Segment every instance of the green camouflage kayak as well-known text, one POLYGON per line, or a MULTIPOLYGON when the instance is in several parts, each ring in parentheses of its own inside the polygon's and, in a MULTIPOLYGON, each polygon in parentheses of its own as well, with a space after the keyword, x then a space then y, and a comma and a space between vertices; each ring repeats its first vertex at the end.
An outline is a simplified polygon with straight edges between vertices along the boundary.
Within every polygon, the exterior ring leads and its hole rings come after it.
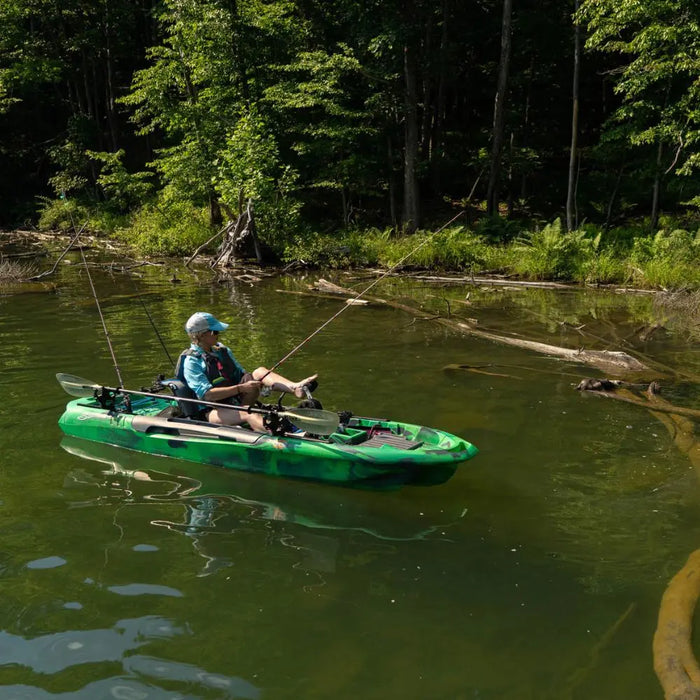
POLYGON ((70 400, 58 423, 65 434, 88 440, 161 456, 172 457, 230 469, 358 487, 379 488, 397 488, 404 484, 442 484, 453 475, 459 463, 469 459, 477 453, 477 448, 463 439, 440 430, 407 423, 341 414, 338 427, 328 436, 303 433, 260 434, 243 427, 216 425, 202 421, 172 416, 173 399, 145 395, 117 398, 116 403, 106 407, 94 396, 70 400))

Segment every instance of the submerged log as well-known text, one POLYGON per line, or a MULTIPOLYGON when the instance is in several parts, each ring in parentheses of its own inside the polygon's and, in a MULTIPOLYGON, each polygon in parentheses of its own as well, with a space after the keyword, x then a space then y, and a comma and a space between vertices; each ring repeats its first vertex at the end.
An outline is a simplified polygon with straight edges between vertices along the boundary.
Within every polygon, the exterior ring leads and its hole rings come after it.
MULTIPOLYGON (((700 668, 692 650, 692 635, 694 614, 700 594, 700 548, 690 555, 685 565, 670 581, 660 603, 657 626, 653 640, 653 660, 655 672, 663 689, 666 700, 700 700, 700 668)), ((694 424, 687 416, 700 419, 700 411, 672 405, 659 396, 659 388, 655 381, 651 383, 643 397, 638 397, 628 388, 620 388, 623 383, 615 382, 611 390, 607 380, 584 380, 578 388, 582 390, 645 407, 666 427, 678 449, 686 456, 700 475, 700 444, 695 436, 694 424), (586 388, 598 384, 609 387, 605 390, 586 388)))
POLYGON ((700 669, 693 653, 691 644, 693 615, 700 592, 700 550, 696 550, 689 557, 684 567, 671 579, 663 596, 660 607, 657 626, 653 640, 654 669, 664 691, 666 700, 700 700, 700 669))
POLYGON ((330 293, 353 298, 360 296, 367 301, 384 304, 403 311, 421 319, 434 321, 454 330, 477 337, 562 359, 595 367, 607 373, 627 376, 632 374, 647 373, 651 371, 649 367, 632 356, 622 351, 609 351, 587 350, 583 348, 571 349, 539 342, 515 338, 475 328, 474 324, 448 317, 444 317, 394 301, 364 295, 331 283, 320 278, 310 289, 327 294, 330 293))
MULTIPOLYGON (((600 380, 592 379, 584 379, 575 389, 606 398, 613 399, 645 408, 655 413, 672 414, 679 417, 684 416, 700 419, 700 410, 686 407, 676 406, 660 399, 656 395, 659 391, 657 382, 652 382, 647 390, 646 398, 639 397, 629 391, 622 393, 614 390, 618 388, 634 386, 623 382, 604 379, 600 380)), ((697 466, 700 471, 700 459, 697 466)))

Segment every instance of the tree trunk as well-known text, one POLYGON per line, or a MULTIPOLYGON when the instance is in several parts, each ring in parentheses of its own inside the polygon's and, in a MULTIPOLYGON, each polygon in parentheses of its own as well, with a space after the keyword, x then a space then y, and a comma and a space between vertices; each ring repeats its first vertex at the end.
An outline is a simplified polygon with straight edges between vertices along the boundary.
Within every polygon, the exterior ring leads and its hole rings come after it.
POLYGON ((508 169, 507 180, 508 189, 507 190, 507 217, 512 217, 514 210, 513 185, 513 171, 514 153, 515 149, 514 144, 514 133, 511 129, 509 143, 508 169))
MULTIPOLYGON (((532 96, 532 87, 534 71, 534 56, 531 56, 530 64, 528 72, 527 84, 523 112, 523 120, 521 138, 521 148, 527 147, 529 141, 530 129, 530 108, 532 96)), ((528 192, 528 176, 527 169, 523 169, 521 176, 519 197, 523 200, 526 200, 528 192)))
POLYGON ((404 48, 405 105, 405 128, 403 226, 406 233, 414 233, 419 224, 418 197, 418 186, 416 174, 418 146, 417 97, 416 69, 413 48, 407 45, 404 48))
POLYGON ((115 103, 114 76, 112 50, 111 46, 112 42, 112 32, 111 21, 109 11, 109 2, 105 3, 105 23, 104 27, 105 55, 105 107, 110 136, 110 145, 112 151, 117 151, 119 142, 118 137, 118 131, 115 108, 115 103))
POLYGON ((510 60, 512 0, 504 0, 503 5, 501 47, 498 81, 494 104, 494 111, 491 154, 490 159, 490 171, 487 195, 487 214, 493 216, 498 213, 499 193, 500 162, 504 136, 505 110, 505 104, 510 60))
POLYGON ((661 184, 662 172, 661 167, 663 152, 663 145, 661 140, 658 145, 657 154, 655 176, 652 194, 652 204, 650 218, 650 228, 652 232, 657 228, 659 217, 659 203, 661 184))
MULTIPOLYGON (((570 150, 566 212, 568 232, 573 230, 579 225, 575 213, 575 194, 576 164, 578 156, 579 105, 580 66, 581 54, 581 33, 579 24, 575 21, 574 28, 574 58, 572 114, 571 139, 570 150)), ((574 0, 574 12, 578 12, 579 0, 574 0)))
POLYGON ((446 56, 448 37, 447 29, 448 21, 448 0, 442 0, 442 25, 438 58, 439 64, 439 71, 436 96, 432 111, 430 142, 430 164, 432 189, 434 193, 440 192, 440 169, 442 158, 442 128, 446 97, 445 83, 446 77, 446 56))
POLYGON ((606 212, 606 218, 603 227, 604 230, 608 230, 611 226, 612 216, 614 205, 616 199, 625 165, 623 161, 620 167, 617 174, 614 186, 610 194, 610 195, 606 212))
POLYGON ((388 179, 389 215, 392 227, 396 229, 398 225, 398 219, 396 201, 396 182, 394 166, 394 154, 390 134, 387 134, 387 147, 388 169, 389 174, 388 179))

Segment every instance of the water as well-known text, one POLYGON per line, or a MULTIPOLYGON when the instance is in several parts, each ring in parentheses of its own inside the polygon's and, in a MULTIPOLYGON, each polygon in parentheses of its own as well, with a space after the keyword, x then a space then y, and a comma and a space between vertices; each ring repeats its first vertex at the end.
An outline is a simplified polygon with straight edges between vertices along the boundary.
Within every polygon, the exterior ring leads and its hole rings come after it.
MULTIPOLYGON (((687 457, 676 448, 663 424, 643 408, 580 394, 573 387, 596 370, 476 339, 382 306, 349 309, 279 369, 295 380, 318 370, 323 407, 391 417, 442 428, 473 441, 482 451, 444 485, 374 493, 226 471, 63 438, 56 422, 68 397, 53 378, 57 371, 115 384, 113 363, 84 271, 75 260, 52 279, 57 291, 0 297, 0 455, 0 583, 0 698, 102 698, 421 699, 662 698, 652 667, 651 644, 660 599, 667 582, 698 544, 698 479, 687 457), (445 369, 461 363, 479 371, 445 369)), ((208 273, 176 269, 180 284, 170 282, 174 267, 141 267, 130 275, 94 269, 92 273, 124 384, 137 389, 171 366, 143 308, 149 311, 173 360, 187 343, 182 326, 193 310, 208 310, 232 324, 225 338, 246 368, 274 363, 338 309, 338 301, 297 294, 320 275, 266 278, 257 283, 212 281, 208 273)), ((478 319, 480 326, 554 344, 643 351, 656 360, 700 374, 695 345, 663 318, 670 330, 640 341, 638 329, 660 317, 650 298, 606 293, 480 289, 388 280, 372 292, 446 312, 478 319)), ((697 405, 697 393, 689 382, 667 396, 684 405, 697 405)), ((366 287, 366 278, 338 282, 366 287)))

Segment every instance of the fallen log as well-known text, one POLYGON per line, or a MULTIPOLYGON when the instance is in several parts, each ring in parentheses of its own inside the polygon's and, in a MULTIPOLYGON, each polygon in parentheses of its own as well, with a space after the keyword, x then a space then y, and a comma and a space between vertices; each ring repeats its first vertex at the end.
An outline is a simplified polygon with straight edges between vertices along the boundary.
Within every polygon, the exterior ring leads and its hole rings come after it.
MULTIPOLYGON (((671 579, 662 597, 659 609, 657 625, 652 644, 654 669, 664 692, 665 700, 700 700, 700 669, 692 648, 692 634, 694 614, 700 594, 700 548, 691 554, 683 568, 671 579)), ((657 383, 650 384, 643 398, 635 396, 628 388, 617 389, 623 383, 604 380, 584 380, 577 389, 646 407, 666 427, 678 449, 687 456, 700 475, 700 443, 696 440, 693 422, 684 416, 700 417, 700 411, 674 406, 659 396, 657 383), (596 386, 597 382, 602 388, 591 390, 587 386, 596 386)))
POLYGON ((693 614, 700 594, 700 549, 691 553, 685 565, 670 581, 662 598, 657 625, 653 640, 654 670, 663 688, 666 700, 700 700, 700 669, 693 653, 691 643, 693 614))
MULTIPOLYGON (((626 376, 651 372, 650 368, 632 356, 622 351, 609 351, 587 350, 583 348, 570 349, 539 342, 506 336, 475 328, 473 324, 451 318, 447 318, 394 301, 367 296, 363 296, 367 301, 384 304, 411 314, 417 318, 434 321, 445 326, 469 335, 559 358, 578 363, 590 365, 608 373, 626 376)), ((320 278, 310 289, 319 292, 335 294, 340 296, 356 297, 360 294, 320 278)))
MULTIPOLYGON (((624 386, 624 383, 610 380, 594 380, 583 380, 576 388, 581 391, 598 396, 628 403, 642 407, 657 413, 663 413, 700 419, 700 410, 686 407, 676 406, 667 402, 663 402, 658 399, 642 398, 636 396, 630 392, 623 394, 615 391, 610 388, 589 388, 584 384, 591 383, 589 386, 594 387, 596 383, 606 383, 613 384, 617 386, 624 386)), ((649 392, 649 395, 656 394, 658 390, 649 392)), ((698 467, 700 470, 700 461, 698 467)))

